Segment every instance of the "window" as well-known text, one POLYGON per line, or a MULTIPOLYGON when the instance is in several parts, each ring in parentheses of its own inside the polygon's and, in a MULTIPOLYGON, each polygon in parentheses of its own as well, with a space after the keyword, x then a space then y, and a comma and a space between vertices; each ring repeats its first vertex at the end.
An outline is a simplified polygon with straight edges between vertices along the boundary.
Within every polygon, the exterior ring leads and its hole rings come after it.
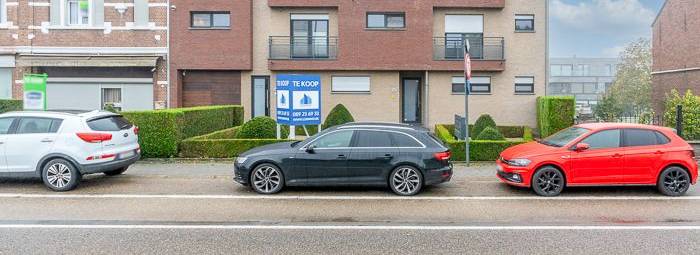
POLYGON ((331 53, 329 33, 329 16, 326 14, 292 14, 290 18, 291 28, 290 34, 291 46, 291 58, 329 58, 331 53))
POLYGON ((470 50, 470 56, 474 59, 482 59, 484 50, 483 43, 483 15, 445 15, 445 59, 464 59, 464 49, 465 41, 468 41, 471 47, 470 50))
POLYGON ((379 131, 358 131, 358 136, 355 147, 360 147, 362 148, 371 147, 375 148, 380 147, 392 147, 392 142, 390 134, 391 133, 379 131))
POLYGON ((515 31, 518 32, 533 32, 534 30, 534 15, 516 15, 515 18, 515 31))
POLYGON ((62 120, 53 119, 47 118, 36 118, 29 117, 25 118, 20 118, 17 130, 17 134, 25 134, 48 133, 56 133, 62 122, 62 120))
POLYGON ((399 147, 408 148, 419 147, 423 147, 423 145, 421 144, 412 137, 408 135, 401 133, 393 133, 392 131, 391 135, 395 146, 399 147))
POLYGON ((94 131, 117 131, 129 129, 133 126, 128 120, 121 116, 109 116, 88 121, 87 123, 90 128, 94 131))
POLYGON ((90 18, 90 4, 88 0, 67 0, 68 20, 68 25, 88 25, 90 18))
POLYGON ((550 70, 551 68, 551 75, 554 76, 572 76, 572 72, 573 66, 571 65, 551 65, 550 70))
POLYGON ((405 13, 367 13, 367 28, 405 28, 405 13))
POLYGON ((10 130, 12 124, 15 119, 16 118, 0 118, 0 134, 8 134, 10 130))
POLYGON ((104 110, 108 110, 113 109, 119 111, 123 110, 122 109, 122 104, 121 89, 119 88, 103 88, 102 91, 102 109, 104 110))
MULTIPOLYGON (((491 77, 479 77, 473 76, 470 81, 470 94, 487 94, 491 93, 491 77)), ((464 94, 464 85, 465 81, 464 77, 459 76, 452 77, 452 94, 464 94)))
POLYGON ((560 147, 565 145, 584 134, 590 130, 578 127, 571 127, 566 129, 565 129, 554 134, 541 140, 540 143, 551 146, 560 147))
POLYGON ((332 92, 366 93, 370 92, 370 76, 332 76, 332 92))
POLYGON ((586 64, 580 64, 576 66, 576 69, 575 76, 589 76, 590 74, 590 65, 586 64))
POLYGON ((191 28, 230 28, 230 12, 191 12, 191 28))
POLYGON ((670 140, 664 135, 656 131, 651 130, 637 129, 625 129, 623 133, 625 147, 638 146, 645 146, 663 144, 670 142, 670 140))
POLYGON ((620 129, 613 129, 611 130, 606 130, 595 133, 584 139, 581 143, 586 143, 590 145, 590 149, 598 149, 615 148, 620 147, 620 129))
POLYGON ((597 89, 597 84, 595 83, 583 83, 583 92, 589 94, 595 94, 597 89))
POLYGON ((518 94, 533 94, 534 92, 534 77, 515 77, 515 93, 518 94))
POLYGON ((583 83, 572 83, 571 86, 571 93, 578 94, 584 93, 583 92, 583 83))
POLYGON ((7 14, 6 5, 6 0, 0 0, 0 24, 6 23, 7 21, 6 12, 7 14))
POLYGON ((345 148, 349 147, 353 135, 353 131, 349 130, 344 131, 340 131, 328 134, 320 138, 311 145, 317 148, 345 148))

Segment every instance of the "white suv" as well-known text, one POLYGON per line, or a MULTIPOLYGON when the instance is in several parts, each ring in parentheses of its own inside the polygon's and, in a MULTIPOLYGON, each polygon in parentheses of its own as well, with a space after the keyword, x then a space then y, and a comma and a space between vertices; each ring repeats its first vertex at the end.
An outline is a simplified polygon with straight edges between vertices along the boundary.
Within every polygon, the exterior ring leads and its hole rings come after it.
POLYGON ((30 176, 41 177, 46 186, 55 191, 67 191, 75 188, 84 174, 103 173, 107 175, 119 175, 140 158, 140 148, 138 142, 138 128, 130 123, 120 115, 102 111, 93 111, 80 113, 60 112, 13 112, 0 114, 0 176, 30 176))

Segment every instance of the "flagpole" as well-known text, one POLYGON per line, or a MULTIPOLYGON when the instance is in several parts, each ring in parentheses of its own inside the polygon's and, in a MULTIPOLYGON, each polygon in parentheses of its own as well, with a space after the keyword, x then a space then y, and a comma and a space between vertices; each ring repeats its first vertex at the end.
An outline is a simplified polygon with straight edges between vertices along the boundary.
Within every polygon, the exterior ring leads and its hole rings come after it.
MULTIPOLYGON (((464 115, 465 123, 465 161, 467 168, 470 164, 470 145, 469 124, 469 100, 470 88, 469 90, 470 84, 470 75, 471 69, 469 65, 469 67, 465 64, 465 70, 464 74, 465 80, 465 117, 464 115)), ((465 62, 466 64, 468 60, 469 48, 469 41, 465 38, 465 62)))

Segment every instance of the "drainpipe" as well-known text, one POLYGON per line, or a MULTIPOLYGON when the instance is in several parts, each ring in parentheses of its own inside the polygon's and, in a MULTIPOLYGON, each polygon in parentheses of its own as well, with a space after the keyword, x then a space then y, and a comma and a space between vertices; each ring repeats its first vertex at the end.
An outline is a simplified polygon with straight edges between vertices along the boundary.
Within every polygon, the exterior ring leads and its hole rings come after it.
POLYGON ((545 97, 548 93, 547 93, 549 82, 549 68, 550 70, 549 63, 549 49, 550 45, 549 38, 550 40, 549 27, 549 0, 545 1, 545 32, 546 36, 545 49, 545 91, 544 92, 545 97))
POLYGON ((430 128, 429 121, 430 121, 429 116, 430 118, 429 109, 429 97, 430 99, 429 90, 429 71, 425 70, 424 81, 424 93, 425 95, 423 96, 424 100, 424 124, 422 125, 426 126, 427 124, 427 128, 430 128))
POLYGON ((167 49, 166 58, 166 79, 167 83, 166 90, 166 108, 171 108, 171 72, 170 45, 170 15, 171 9, 170 0, 168 0, 166 10, 167 10, 166 19, 166 45, 167 49))

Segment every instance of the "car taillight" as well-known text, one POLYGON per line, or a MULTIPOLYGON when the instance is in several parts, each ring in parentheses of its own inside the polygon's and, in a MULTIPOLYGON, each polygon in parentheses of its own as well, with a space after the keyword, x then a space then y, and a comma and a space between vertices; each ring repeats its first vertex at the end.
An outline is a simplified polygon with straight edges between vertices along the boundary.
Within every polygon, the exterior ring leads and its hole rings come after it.
POLYGON ((689 150, 688 152, 691 157, 691 158, 695 158, 696 157, 695 152, 694 150, 689 150))
POLYGON ((111 140, 112 139, 112 135, 111 134, 101 133, 77 133, 76 135, 81 139, 89 143, 97 143, 111 140))
POLYGON ((134 126, 134 134, 138 135, 139 130, 138 126, 134 126))
POLYGON ((434 154, 435 159, 440 160, 440 161, 449 160, 451 156, 451 152, 450 151, 447 151, 443 152, 439 152, 434 154))

